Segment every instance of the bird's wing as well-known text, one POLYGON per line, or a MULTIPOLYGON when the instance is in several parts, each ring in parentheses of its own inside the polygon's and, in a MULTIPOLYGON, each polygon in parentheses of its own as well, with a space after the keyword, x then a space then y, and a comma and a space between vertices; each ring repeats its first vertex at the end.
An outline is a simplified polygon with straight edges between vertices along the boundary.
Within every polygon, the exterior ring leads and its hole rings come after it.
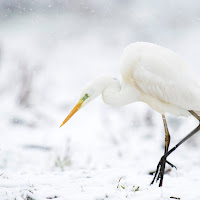
POLYGON ((200 86, 195 83, 189 70, 184 68, 183 69, 170 66, 163 66, 162 69, 160 65, 149 66, 147 65, 140 65, 134 69, 133 73, 133 77, 134 81, 138 88, 144 92, 145 94, 150 95, 166 103, 177 105, 185 109, 190 110, 200 110, 200 86))

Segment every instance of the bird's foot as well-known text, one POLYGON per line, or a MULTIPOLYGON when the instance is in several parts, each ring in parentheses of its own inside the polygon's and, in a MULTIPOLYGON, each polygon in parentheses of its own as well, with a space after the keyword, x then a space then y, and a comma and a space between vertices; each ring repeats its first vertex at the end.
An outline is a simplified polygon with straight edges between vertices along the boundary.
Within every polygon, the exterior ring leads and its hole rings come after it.
POLYGON ((173 168, 177 169, 175 165, 174 165, 168 161, 167 161, 165 156, 162 156, 157 166, 157 168, 155 172, 154 177, 151 183, 152 185, 155 181, 156 179, 156 182, 160 180, 159 187, 160 187, 162 186, 164 174, 165 166, 166 162, 168 164, 173 168))

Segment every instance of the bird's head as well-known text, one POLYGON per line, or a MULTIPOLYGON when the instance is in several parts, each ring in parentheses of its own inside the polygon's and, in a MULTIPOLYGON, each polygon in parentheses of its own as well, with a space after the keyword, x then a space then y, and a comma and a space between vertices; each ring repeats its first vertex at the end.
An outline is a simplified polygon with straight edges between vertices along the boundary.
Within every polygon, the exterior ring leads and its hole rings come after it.
POLYGON ((60 127, 64 125, 79 109, 83 107, 98 96, 100 95, 107 85, 110 79, 110 77, 100 76, 102 77, 99 77, 87 84, 87 85, 82 91, 80 96, 80 100, 78 102, 68 115, 63 122, 60 127))

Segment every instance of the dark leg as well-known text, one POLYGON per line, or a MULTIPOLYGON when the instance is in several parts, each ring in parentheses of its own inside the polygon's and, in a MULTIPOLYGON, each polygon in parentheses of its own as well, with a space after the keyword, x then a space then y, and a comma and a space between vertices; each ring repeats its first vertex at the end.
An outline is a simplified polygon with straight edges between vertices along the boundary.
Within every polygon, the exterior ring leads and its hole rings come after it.
MULTIPOLYGON (((169 166, 175 166, 173 165, 172 164, 167 161, 166 161, 166 157, 165 159, 162 159, 159 163, 157 167, 157 169, 153 180, 151 184, 153 184, 155 180, 156 176, 158 181, 160 179, 159 187, 162 186, 164 174, 165 166, 166 162, 169 164, 171 165, 169 166), (158 173, 158 171, 160 171, 159 174, 158 173), (158 176, 156 175, 158 174, 158 176)), ((164 156, 168 151, 168 150, 170 142, 170 136, 169 131, 168 129, 166 120, 165 115, 162 115, 163 122, 165 131, 165 145, 164 156)))
MULTIPOLYGON (((164 156, 168 151, 170 140, 170 135, 168 129, 166 120, 165 115, 162 115, 163 122, 165 131, 165 147, 164 156)), ((161 163, 160 173, 159 174, 158 179, 160 179, 159 187, 161 187, 163 182, 164 173, 166 161, 166 157, 161 163)))
MULTIPOLYGON (((164 162, 164 159, 165 161, 167 157, 174 151, 183 143, 192 136, 200 130, 200 116, 199 116, 193 111, 188 111, 199 121, 199 125, 185 137, 176 145, 169 151, 168 151, 164 154, 165 155, 161 157, 160 161, 157 166, 156 172, 154 176, 154 178, 151 184, 153 184, 158 173, 159 171, 158 179, 163 176, 162 173, 161 167, 163 162, 164 162)), ((160 183, 159 186, 162 186, 162 183, 160 179, 160 183)))
POLYGON ((191 110, 188 111, 200 122, 200 116, 196 115, 198 114, 191 110))

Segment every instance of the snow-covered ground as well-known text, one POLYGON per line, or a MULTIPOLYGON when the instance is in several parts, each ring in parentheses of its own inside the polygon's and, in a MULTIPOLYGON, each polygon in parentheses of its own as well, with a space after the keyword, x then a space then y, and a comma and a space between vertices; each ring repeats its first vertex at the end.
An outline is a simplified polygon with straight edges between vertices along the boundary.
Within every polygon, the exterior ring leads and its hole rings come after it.
MULTIPOLYGON (((78 102, 81 89, 87 82, 98 75, 107 73, 119 78, 119 58, 123 49, 128 43, 137 41, 137 37, 125 32, 117 33, 113 37, 112 26, 104 27, 105 21, 100 23, 97 27, 95 19, 88 21, 80 16, 51 14, 47 17, 41 14, 33 15, 12 18, 0 21, 0 96, 1 100, 0 109, 0 200, 42 200, 46 199, 67 200, 97 200, 108 199, 113 200, 124 199, 145 200, 170 199, 170 197, 176 197, 187 200, 196 200, 200 199, 199 187, 200 183, 200 163, 199 156, 200 152, 199 135, 195 136, 169 156, 169 161, 176 165, 179 170, 173 169, 164 177, 164 186, 160 189, 157 184, 151 186, 149 185, 153 177, 148 173, 154 170, 164 150, 164 132, 160 115, 152 111, 148 106, 141 103, 134 104, 119 108, 113 108, 103 104, 101 98, 99 98, 80 111, 64 127, 58 128, 72 107, 78 102)), ((199 48, 195 41, 200 31, 195 29, 191 31, 187 31, 175 41, 166 39, 165 33, 161 34, 157 42, 175 50, 183 56, 196 72, 200 71, 198 67, 200 63, 198 57, 199 48)), ((171 147, 198 124, 193 118, 175 118, 168 115, 169 128, 171 133, 171 147)))

